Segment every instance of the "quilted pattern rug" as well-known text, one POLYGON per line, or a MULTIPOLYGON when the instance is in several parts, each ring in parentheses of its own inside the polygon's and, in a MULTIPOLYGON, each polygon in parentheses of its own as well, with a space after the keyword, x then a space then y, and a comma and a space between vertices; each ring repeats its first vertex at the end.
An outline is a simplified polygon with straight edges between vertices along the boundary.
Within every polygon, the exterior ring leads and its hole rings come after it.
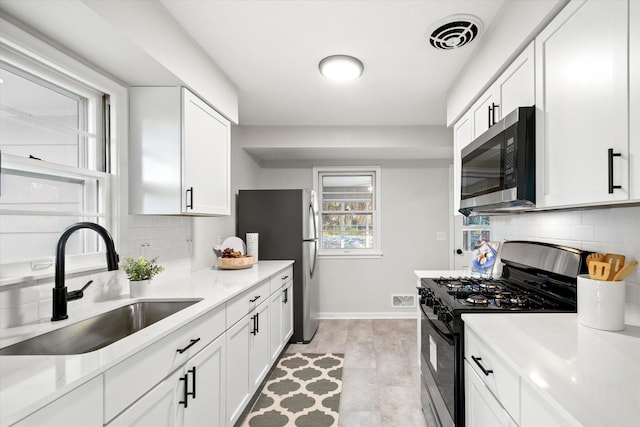
POLYGON ((283 427, 287 426, 304 427, 327 427, 338 426, 339 404, 342 387, 342 370, 344 362, 344 354, 334 353, 292 353, 283 355, 265 383, 260 394, 243 423, 242 427, 283 427))

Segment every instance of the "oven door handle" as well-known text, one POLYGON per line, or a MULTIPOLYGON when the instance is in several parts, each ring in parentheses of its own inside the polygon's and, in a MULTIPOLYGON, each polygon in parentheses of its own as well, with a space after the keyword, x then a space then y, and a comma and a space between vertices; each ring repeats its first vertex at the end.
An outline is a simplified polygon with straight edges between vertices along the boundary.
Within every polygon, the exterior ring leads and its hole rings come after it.
POLYGON ((454 344, 454 340, 451 334, 446 333, 439 329, 435 323, 433 321, 427 314, 424 309, 422 304, 420 304, 420 308, 425 317, 429 322, 434 330, 440 335, 440 337, 444 339, 449 345, 453 346, 454 344))

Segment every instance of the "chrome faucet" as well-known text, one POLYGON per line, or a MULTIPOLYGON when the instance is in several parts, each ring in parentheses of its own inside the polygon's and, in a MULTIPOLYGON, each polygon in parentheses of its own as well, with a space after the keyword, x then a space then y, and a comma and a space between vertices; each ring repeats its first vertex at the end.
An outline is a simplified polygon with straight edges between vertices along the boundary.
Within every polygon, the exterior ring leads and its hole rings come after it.
POLYGON ((52 321, 64 320, 68 318, 67 311, 67 301, 79 299, 84 296, 83 291, 94 281, 90 281, 80 290, 68 292, 65 283, 65 251, 66 243, 70 236, 77 230, 86 228, 93 230, 99 234, 105 242, 107 266, 108 271, 117 270, 119 258, 116 252, 112 237, 105 228, 95 223, 87 222, 80 222, 71 225, 64 230, 58 241, 56 252, 55 281, 53 292, 52 321))

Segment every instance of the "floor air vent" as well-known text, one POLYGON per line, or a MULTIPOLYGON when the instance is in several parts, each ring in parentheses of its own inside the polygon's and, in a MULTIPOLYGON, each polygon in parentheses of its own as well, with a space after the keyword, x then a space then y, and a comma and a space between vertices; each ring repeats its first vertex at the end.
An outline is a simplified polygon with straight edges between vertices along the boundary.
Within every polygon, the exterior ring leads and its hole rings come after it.
POLYGON ((397 294, 392 296, 392 307, 394 308, 415 307, 415 295, 407 294, 397 294))
POLYGON ((449 50, 462 47, 470 43, 477 38, 481 30, 481 21, 473 15, 452 15, 434 24, 427 33, 430 45, 435 48, 441 50, 449 50))

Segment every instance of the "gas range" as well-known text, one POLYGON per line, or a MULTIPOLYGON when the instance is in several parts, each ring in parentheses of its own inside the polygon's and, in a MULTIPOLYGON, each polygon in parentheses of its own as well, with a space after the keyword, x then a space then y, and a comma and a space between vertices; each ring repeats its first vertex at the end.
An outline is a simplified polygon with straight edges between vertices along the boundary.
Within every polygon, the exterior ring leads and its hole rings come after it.
POLYGON ((577 275, 586 272, 586 256, 590 253, 567 247, 537 242, 512 241, 503 243, 500 254, 503 270, 500 278, 475 277, 443 277, 422 279, 418 291, 421 311, 420 342, 422 385, 421 398, 424 412, 429 407, 440 426, 464 427, 464 326, 461 315, 465 313, 502 312, 508 313, 531 312, 575 312, 577 303, 577 275))

